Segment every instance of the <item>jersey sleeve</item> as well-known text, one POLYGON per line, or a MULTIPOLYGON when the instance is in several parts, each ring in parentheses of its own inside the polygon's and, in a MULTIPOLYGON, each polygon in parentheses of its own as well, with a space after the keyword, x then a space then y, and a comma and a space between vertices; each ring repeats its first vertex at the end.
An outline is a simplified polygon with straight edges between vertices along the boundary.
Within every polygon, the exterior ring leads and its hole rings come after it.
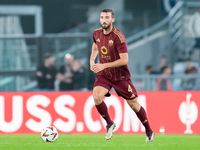
POLYGON ((120 31, 116 29, 113 30, 113 31, 116 36, 115 41, 116 47, 118 51, 119 55, 121 53, 127 53, 128 51, 126 42, 124 34, 120 31))
POLYGON ((123 36, 119 37, 118 35, 116 39, 117 48, 119 53, 127 53, 128 52, 127 45, 125 39, 125 37, 123 36))
POLYGON ((93 39, 94 43, 96 43, 95 34, 93 31, 93 39))

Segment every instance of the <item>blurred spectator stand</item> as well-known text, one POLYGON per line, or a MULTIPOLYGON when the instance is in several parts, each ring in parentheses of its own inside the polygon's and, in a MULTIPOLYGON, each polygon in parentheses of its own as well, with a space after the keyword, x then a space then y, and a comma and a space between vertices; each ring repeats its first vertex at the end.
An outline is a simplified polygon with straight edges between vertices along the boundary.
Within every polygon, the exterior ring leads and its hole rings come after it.
POLYGON ((64 65, 61 66, 56 76, 56 78, 59 82, 58 81, 59 86, 59 90, 62 91, 69 91, 73 90, 73 76, 74 74, 72 66, 74 61, 74 56, 70 54, 66 54, 64 58, 64 65))
POLYGON ((53 55, 54 54, 48 53, 46 53, 45 56, 44 64, 41 65, 37 68, 36 75, 38 86, 40 91, 53 91, 54 89, 54 85, 56 74, 56 69, 54 65, 54 61, 55 59, 53 55))
POLYGON ((161 69, 162 73, 161 75, 157 80, 157 90, 160 91, 171 91, 172 89, 171 82, 169 78, 169 76, 171 73, 171 67, 167 66, 163 66, 161 69))

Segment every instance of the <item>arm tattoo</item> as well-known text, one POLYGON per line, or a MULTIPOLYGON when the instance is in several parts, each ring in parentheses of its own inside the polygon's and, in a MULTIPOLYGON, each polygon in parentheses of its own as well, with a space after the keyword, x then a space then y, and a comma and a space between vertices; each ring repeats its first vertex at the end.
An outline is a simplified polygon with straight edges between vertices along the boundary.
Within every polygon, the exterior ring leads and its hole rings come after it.
POLYGON ((95 47, 95 48, 92 49, 95 50, 95 51, 99 49, 95 47))

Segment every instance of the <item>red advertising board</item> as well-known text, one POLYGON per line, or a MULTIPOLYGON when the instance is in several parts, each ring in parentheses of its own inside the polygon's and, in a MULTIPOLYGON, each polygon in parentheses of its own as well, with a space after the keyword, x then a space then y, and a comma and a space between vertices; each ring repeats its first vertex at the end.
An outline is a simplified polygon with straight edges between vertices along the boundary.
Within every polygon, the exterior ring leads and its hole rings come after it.
MULTIPOLYGON (((0 134, 23 134, 28 133, 30 134, 39 133, 45 126, 52 125, 56 127, 59 133, 74 133, 78 134, 93 133, 105 133, 105 122, 97 112, 93 101, 92 92, 0 92, 0 134)), ((138 100, 141 105, 146 109, 150 124, 155 133, 159 133, 159 131, 163 126, 166 134, 200 134, 200 127, 199 129, 200 121, 199 115, 200 97, 200 92, 189 92, 139 92, 138 100)), ((115 122, 117 126, 114 133, 126 134, 143 133, 145 128, 141 124, 133 111, 129 107, 123 99, 118 97, 115 92, 111 92, 112 96, 104 99, 109 109, 111 117, 115 122)))

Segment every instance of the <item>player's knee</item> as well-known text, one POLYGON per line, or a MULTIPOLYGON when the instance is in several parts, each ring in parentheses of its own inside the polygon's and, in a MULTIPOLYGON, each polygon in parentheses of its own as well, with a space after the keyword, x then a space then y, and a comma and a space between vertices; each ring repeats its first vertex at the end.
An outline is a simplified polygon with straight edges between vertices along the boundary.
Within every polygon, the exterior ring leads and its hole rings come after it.
POLYGON ((103 100, 103 96, 99 94, 93 94, 93 98, 94 98, 95 105, 97 105, 101 104, 103 100))
POLYGON ((136 112, 138 112, 141 106, 140 105, 137 101, 138 100, 129 100, 131 101, 127 100, 127 102, 132 109, 136 112))
POLYGON ((139 110, 139 106, 135 104, 132 104, 130 107, 136 112, 140 111, 139 110))

